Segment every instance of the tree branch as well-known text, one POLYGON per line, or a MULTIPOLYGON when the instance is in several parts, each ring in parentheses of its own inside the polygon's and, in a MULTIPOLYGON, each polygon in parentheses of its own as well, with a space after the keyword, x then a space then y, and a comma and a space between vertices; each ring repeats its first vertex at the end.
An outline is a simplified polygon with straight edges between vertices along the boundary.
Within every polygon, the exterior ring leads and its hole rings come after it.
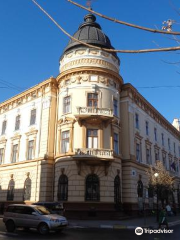
POLYGON ((77 6, 78 7, 79 7, 92 13, 106 19, 114 22, 117 23, 124 25, 142 30, 147 31, 154 33, 168 34, 173 35, 180 35, 180 32, 175 32, 171 31, 171 32, 160 30, 153 29, 137 25, 133 24, 118 20, 114 18, 109 17, 98 12, 92 10, 77 3, 71 0, 66 0, 69 2, 77 6))
POLYGON ((31 1, 49 18, 62 32, 75 41, 78 42, 83 45, 88 47, 100 50, 103 50, 107 52, 120 53, 141 53, 158 52, 171 51, 175 51, 180 50, 180 46, 174 47, 163 48, 151 49, 132 50, 121 50, 113 49, 103 48, 89 44, 86 43, 75 38, 63 29, 48 13, 34 0, 31 1))

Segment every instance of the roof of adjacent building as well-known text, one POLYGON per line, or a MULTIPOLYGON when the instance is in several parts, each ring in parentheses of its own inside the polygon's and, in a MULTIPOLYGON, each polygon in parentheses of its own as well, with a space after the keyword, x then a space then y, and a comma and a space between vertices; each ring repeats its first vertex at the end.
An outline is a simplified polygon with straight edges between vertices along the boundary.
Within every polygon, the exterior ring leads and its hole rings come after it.
MULTIPOLYGON (((114 49, 114 48, 111 44, 110 40, 107 35, 103 32, 101 27, 96 21, 96 17, 92 14, 88 13, 84 18, 84 23, 81 24, 76 32, 74 33, 73 37, 81 41, 92 45, 109 49, 114 49)), ((70 39, 70 40, 66 48, 65 47, 64 53, 70 50, 84 46, 82 44, 72 39, 70 39)), ((114 56, 119 60, 116 53, 113 53, 114 56)))

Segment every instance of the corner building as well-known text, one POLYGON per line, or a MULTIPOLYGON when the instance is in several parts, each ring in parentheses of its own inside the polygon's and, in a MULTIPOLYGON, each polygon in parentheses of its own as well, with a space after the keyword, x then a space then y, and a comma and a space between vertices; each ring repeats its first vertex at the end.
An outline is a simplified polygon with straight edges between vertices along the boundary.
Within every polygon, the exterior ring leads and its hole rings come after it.
MULTIPOLYGON (((83 218, 91 217, 104 218, 114 218, 120 216, 122 207, 126 211, 136 211, 144 198, 148 206, 149 200, 147 195, 148 181, 146 171, 150 165, 154 165, 156 160, 162 160, 165 166, 176 177, 176 192, 173 197, 177 205, 179 204, 179 187, 180 133, 155 109, 138 92, 131 84, 124 84, 119 72, 120 61, 116 53, 112 53, 87 47, 77 42, 70 40, 60 59, 60 74, 56 78, 51 78, 12 98, 0 104, 0 122, 1 126, 0 147, 0 203, 24 202, 28 204, 37 201, 60 201, 64 203, 67 216, 83 218), (138 179, 142 181, 143 196, 139 195, 137 188, 138 179)), ((108 49, 113 48, 109 39, 103 32, 94 15, 87 14, 74 37, 86 43, 108 49)), ((151 202, 155 201, 154 197, 151 202)))

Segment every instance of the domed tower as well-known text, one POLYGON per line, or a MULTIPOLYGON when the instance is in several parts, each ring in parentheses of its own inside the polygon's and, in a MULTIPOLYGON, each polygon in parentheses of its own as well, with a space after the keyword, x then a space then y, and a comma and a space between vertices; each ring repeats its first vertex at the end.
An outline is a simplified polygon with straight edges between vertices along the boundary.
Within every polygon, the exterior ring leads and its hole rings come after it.
MULTIPOLYGON (((87 215, 91 207, 98 212, 103 209, 115 211, 115 206, 119 206, 121 202, 121 161, 120 136, 121 132, 120 123, 120 91, 123 81, 119 73, 120 60, 116 54, 99 49, 88 47, 78 42, 71 39, 64 51, 60 59, 60 73, 57 79, 59 85, 57 123, 55 178, 55 200, 63 201, 67 210, 83 209, 82 213, 87 215)), ((113 49, 109 38, 105 35, 100 26, 96 21, 96 17, 91 14, 87 14, 84 18, 84 22, 80 25, 78 31, 72 36, 81 41, 102 48, 113 49)))

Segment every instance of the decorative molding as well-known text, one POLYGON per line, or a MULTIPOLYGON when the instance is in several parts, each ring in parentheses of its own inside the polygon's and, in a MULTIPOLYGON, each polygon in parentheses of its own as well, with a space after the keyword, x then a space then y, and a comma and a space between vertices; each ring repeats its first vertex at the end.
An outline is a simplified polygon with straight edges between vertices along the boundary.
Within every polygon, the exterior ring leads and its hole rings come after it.
POLYGON ((69 123, 73 124, 77 121, 76 120, 75 118, 65 117, 63 117, 58 120, 58 125, 67 124, 71 124, 69 123))
POLYGON ((107 78, 109 77, 105 76, 107 77, 99 75, 96 74, 97 78, 96 81, 92 81, 91 78, 92 74, 88 75, 86 73, 84 74, 76 74, 69 76, 69 75, 65 78, 63 78, 59 84, 59 85, 61 88, 65 88, 70 85, 73 84, 83 84, 85 82, 94 82, 104 84, 106 86, 110 86, 114 88, 115 89, 117 89, 117 93, 119 94, 119 90, 120 84, 116 81, 118 80, 107 78))
POLYGON ((135 139, 137 139, 141 141, 143 138, 138 131, 137 133, 136 131, 135 135, 135 139))
POLYGON ((153 142, 149 142, 151 141, 147 138, 145 141, 145 144, 151 147, 152 143, 153 142))
POLYGON ((26 103, 41 97, 50 90, 53 91, 55 90, 53 89, 57 89, 57 82, 55 78, 51 78, 49 79, 44 81, 29 89, 28 90, 21 93, 0 104, 0 114, 2 114, 17 107, 19 108, 19 106, 26 103))
POLYGON ((18 140, 20 141, 21 135, 17 133, 16 132, 12 138, 11 136, 11 140, 13 140, 11 141, 18 140))
POLYGON ((88 66, 92 66, 96 65, 94 66, 100 65, 102 67, 107 68, 116 72, 120 71, 112 64, 106 61, 101 59, 89 58, 83 58, 79 59, 73 60, 63 65, 64 64, 60 64, 63 66, 61 67, 60 68, 61 72, 68 70, 75 67, 79 67, 79 66, 81 67, 85 65, 88 66))
POLYGON ((79 58, 83 59, 88 58, 95 59, 93 58, 98 58, 99 60, 103 60, 108 62, 112 64, 116 67, 117 71, 119 71, 119 67, 120 63, 117 58, 116 58, 110 53, 108 53, 102 50, 93 49, 85 48, 81 48, 83 49, 79 49, 73 50, 70 52, 66 54, 64 54, 60 62, 60 68, 67 63, 72 60, 75 59, 77 60, 79 58))
POLYGON ((6 144, 7 140, 5 137, 1 137, 3 138, 0 138, 0 144, 6 144))
POLYGON ((75 68, 68 70, 64 72, 61 72, 57 78, 57 80, 59 84, 60 87, 66 87, 65 82, 63 83, 65 84, 61 84, 62 81, 70 80, 69 85, 72 81, 72 83, 75 83, 76 79, 76 77, 80 75, 83 83, 83 81, 90 81, 89 76, 90 75, 97 75, 98 77, 98 81, 105 84, 107 86, 109 86, 110 85, 108 81, 106 80, 111 79, 114 81, 114 86, 119 92, 121 91, 121 87, 123 83, 123 79, 122 78, 119 74, 114 72, 111 70, 107 69, 99 68, 96 66, 94 67, 87 67, 75 68))
POLYGON ((39 130, 37 130, 33 128, 31 129, 30 130, 30 131, 26 133, 25 133, 28 138, 30 135, 36 135, 38 131, 39 130))

